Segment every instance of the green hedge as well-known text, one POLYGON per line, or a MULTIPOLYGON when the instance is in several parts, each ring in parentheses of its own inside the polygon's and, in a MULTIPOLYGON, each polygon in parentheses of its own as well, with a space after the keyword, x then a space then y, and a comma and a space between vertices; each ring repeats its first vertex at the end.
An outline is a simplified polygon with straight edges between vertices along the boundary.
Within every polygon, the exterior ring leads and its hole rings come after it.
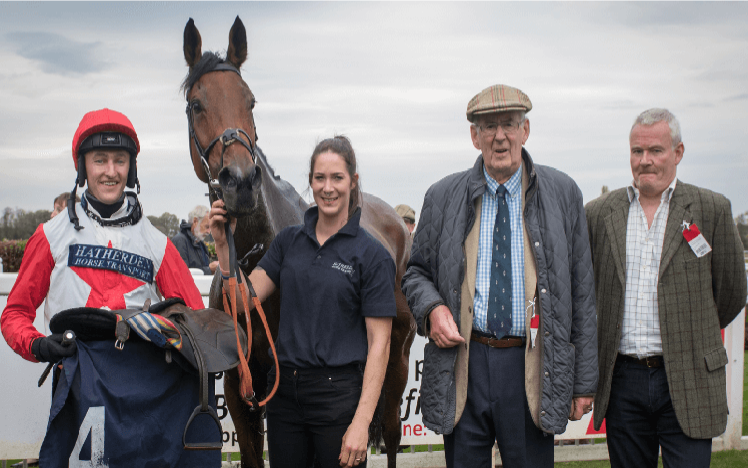
POLYGON ((0 242, 0 258, 2 258, 3 272, 18 272, 21 262, 27 241, 28 240, 4 240, 0 242))

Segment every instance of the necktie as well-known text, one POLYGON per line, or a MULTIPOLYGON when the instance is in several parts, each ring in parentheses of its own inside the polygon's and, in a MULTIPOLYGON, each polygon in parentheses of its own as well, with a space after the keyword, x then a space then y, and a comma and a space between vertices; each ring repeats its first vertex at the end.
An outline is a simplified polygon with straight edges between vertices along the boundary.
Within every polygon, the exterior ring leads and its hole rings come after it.
POLYGON ((499 339, 508 334, 511 328, 512 293, 511 242, 511 234, 509 208, 506 199, 507 189, 501 184, 497 190, 498 209, 494 227, 490 284, 487 315, 487 329, 499 339))

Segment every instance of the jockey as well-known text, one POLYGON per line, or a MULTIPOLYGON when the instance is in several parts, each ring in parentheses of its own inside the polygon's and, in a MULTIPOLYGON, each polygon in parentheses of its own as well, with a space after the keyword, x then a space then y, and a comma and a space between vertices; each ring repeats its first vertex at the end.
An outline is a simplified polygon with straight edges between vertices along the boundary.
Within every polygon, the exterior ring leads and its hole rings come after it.
POLYGON ((140 191, 136 162, 140 147, 134 127, 125 115, 108 108, 87 113, 80 122, 72 143, 72 156, 77 173, 76 184, 68 204, 68 217, 58 216, 39 226, 27 243, 18 276, 0 319, 0 329, 9 346, 28 361, 55 362, 75 354, 76 342, 62 345, 62 335, 43 336, 33 325, 37 309, 45 299, 45 327, 56 313, 82 306, 109 310, 141 308, 148 299, 154 304, 164 298, 180 297, 193 309, 204 309, 201 296, 187 268, 173 244, 144 217, 135 191, 125 191, 126 187, 140 191), (75 202, 77 187, 87 185, 79 203, 75 202))

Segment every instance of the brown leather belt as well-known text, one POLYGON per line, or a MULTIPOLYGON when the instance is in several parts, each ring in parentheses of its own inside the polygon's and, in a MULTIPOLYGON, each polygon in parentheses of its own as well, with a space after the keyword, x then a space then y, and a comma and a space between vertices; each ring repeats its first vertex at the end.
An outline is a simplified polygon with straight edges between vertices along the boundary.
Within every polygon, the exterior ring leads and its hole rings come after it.
POLYGON ((650 356, 641 359, 631 356, 622 354, 618 354, 618 359, 625 362, 630 362, 638 364, 646 367, 653 368, 657 368, 665 366, 662 355, 650 356))
POLYGON ((471 340, 494 348, 502 348, 519 347, 525 345, 525 339, 518 337, 504 337, 500 339, 492 338, 478 335, 474 330, 471 334, 471 340))

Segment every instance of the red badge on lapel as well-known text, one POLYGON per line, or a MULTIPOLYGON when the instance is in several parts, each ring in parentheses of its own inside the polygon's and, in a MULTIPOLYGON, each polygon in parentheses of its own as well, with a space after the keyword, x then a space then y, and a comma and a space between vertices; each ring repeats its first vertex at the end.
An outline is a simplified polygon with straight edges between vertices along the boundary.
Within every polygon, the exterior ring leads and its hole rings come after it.
POLYGON ((683 224, 683 235, 697 257, 701 257, 712 251, 712 249, 699 230, 696 224, 690 224, 684 221, 683 224))
POLYGON ((534 348, 539 326, 539 316, 536 312, 535 303, 535 297, 533 301, 527 301, 531 304, 526 308, 532 308, 531 320, 530 321, 530 330, 531 348, 534 348))

